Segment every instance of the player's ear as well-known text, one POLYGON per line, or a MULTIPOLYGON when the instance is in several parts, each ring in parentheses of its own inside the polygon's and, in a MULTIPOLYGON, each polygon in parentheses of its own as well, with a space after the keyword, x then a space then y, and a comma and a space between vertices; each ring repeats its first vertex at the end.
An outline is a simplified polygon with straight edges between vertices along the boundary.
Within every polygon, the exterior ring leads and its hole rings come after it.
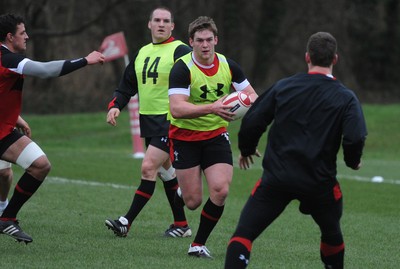
POLYGON ((10 42, 11 42, 13 37, 12 33, 7 33, 6 39, 10 42))
POLYGON ((218 36, 216 36, 214 38, 215 42, 214 42, 216 46, 218 43, 218 36))
POLYGON ((312 63, 311 62, 310 56, 308 52, 306 52, 305 55, 305 62, 308 64, 312 63))
POLYGON ((175 29, 174 28, 175 24, 173 22, 171 25, 171 31, 175 29))
POLYGON ((338 62, 338 54, 335 54, 334 58, 332 62, 333 66, 334 65, 338 62))

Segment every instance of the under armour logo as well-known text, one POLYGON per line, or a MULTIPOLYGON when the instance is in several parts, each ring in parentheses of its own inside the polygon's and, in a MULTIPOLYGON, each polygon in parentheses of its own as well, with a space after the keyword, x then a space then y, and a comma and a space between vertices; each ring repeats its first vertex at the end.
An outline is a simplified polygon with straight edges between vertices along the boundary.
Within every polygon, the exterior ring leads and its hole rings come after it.
POLYGON ((248 266, 249 260, 248 258, 247 260, 243 254, 240 254, 239 259, 245 262, 246 266, 247 264, 248 266))
POLYGON ((161 137, 161 142, 165 142, 165 144, 168 140, 169 139, 165 136, 163 137, 161 137))
POLYGON ((208 89, 206 85, 201 86, 200 89, 203 93, 199 96, 204 99, 206 99, 207 98, 207 94, 211 93, 215 93, 217 97, 219 97, 223 95, 224 93, 222 90, 225 84, 217 83, 217 88, 215 89, 208 89))

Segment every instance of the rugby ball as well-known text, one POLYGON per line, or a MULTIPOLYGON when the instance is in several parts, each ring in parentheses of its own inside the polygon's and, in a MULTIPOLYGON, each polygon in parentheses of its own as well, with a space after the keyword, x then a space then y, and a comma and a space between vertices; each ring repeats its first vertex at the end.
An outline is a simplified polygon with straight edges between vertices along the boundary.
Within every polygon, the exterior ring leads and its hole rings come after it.
POLYGON ((233 106, 228 110, 231 112, 235 113, 234 120, 236 120, 242 118, 249 109, 251 106, 251 100, 248 94, 241 92, 237 92, 237 91, 230 94, 223 100, 223 104, 226 105, 233 106))

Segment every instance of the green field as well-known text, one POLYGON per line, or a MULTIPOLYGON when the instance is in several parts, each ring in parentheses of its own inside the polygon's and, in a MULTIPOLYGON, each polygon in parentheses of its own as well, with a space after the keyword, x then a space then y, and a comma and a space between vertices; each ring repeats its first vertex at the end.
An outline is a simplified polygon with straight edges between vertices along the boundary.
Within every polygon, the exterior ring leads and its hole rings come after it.
MULTIPOLYGON (((132 158, 132 146, 129 131, 128 115, 125 111, 119 119, 119 125, 113 128, 105 123, 106 113, 46 116, 25 115, 25 119, 30 123, 33 133, 33 138, 47 154, 52 164, 52 170, 48 178, 36 194, 23 208, 18 216, 22 227, 35 241, 28 245, 17 243, 8 236, 0 235, 0 268, 165 268, 189 268, 204 269, 223 268, 227 243, 235 227, 241 210, 255 182, 261 174, 260 159, 250 170, 242 171, 235 166, 233 183, 223 216, 206 244, 216 259, 206 260, 189 257, 185 254, 192 239, 188 238, 171 239, 163 237, 163 231, 173 222, 161 182, 158 183, 152 199, 135 221, 127 238, 117 238, 104 225, 104 220, 125 214, 129 206, 140 177, 140 160, 132 158)), ((338 156, 338 173, 344 195, 344 214, 342 221, 346 247, 346 268, 399 268, 400 260, 398 254, 400 243, 400 177, 398 172, 400 165, 400 105, 381 106, 365 105, 364 109, 369 132, 361 171, 352 171, 344 166, 342 155, 338 156), (372 176, 383 176, 384 183, 371 183, 372 176)), ((299 214, 297 202, 293 202, 279 219, 255 241, 249 267, 254 269, 277 268, 322 268, 319 257, 319 230, 310 217, 299 214)), ((238 155, 236 137, 239 122, 234 122, 230 127, 234 156, 238 155)), ((200 209, 194 212, 186 211, 191 228, 196 232, 200 209)), ((14 166, 16 176, 21 175, 22 170, 14 166)), ((263 152, 266 138, 258 149, 263 152)))

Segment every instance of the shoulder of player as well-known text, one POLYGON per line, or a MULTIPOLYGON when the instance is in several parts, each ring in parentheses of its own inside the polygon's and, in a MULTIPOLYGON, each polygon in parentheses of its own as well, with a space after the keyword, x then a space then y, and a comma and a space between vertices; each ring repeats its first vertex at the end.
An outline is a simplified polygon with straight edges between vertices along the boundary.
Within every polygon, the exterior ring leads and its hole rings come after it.
POLYGON ((224 56, 233 76, 234 77, 240 79, 240 80, 245 79, 244 71, 243 70, 241 66, 235 61, 230 58, 228 58, 225 56, 224 56))
POLYGON ((240 70, 241 68, 239 64, 235 61, 233 59, 229 58, 226 56, 220 53, 216 53, 217 57, 218 55, 218 60, 221 62, 226 62, 229 66, 229 67, 231 70, 236 69, 236 70, 238 69, 240 70))
POLYGON ((180 73, 185 72, 189 72, 189 69, 187 65, 183 60, 184 59, 178 59, 173 66, 171 70, 171 74, 173 71, 174 73, 178 72, 180 73))
POLYGON ((192 50, 193 49, 184 43, 182 43, 178 46, 177 46, 174 52, 174 60, 175 60, 191 52, 192 50))
POLYGON ((230 58, 225 57, 227 62, 231 69, 233 68, 237 68, 241 69, 241 67, 237 62, 230 58))
POLYGON ((19 63, 25 59, 30 60, 24 55, 12 52, 6 48, 2 46, 1 47, 0 56, 1 64, 3 67, 10 68, 17 68, 19 63))
POLYGON ((173 66, 170 72, 169 81, 169 88, 187 88, 190 83, 190 71, 188 67, 182 59, 178 59, 176 63, 173 66))

